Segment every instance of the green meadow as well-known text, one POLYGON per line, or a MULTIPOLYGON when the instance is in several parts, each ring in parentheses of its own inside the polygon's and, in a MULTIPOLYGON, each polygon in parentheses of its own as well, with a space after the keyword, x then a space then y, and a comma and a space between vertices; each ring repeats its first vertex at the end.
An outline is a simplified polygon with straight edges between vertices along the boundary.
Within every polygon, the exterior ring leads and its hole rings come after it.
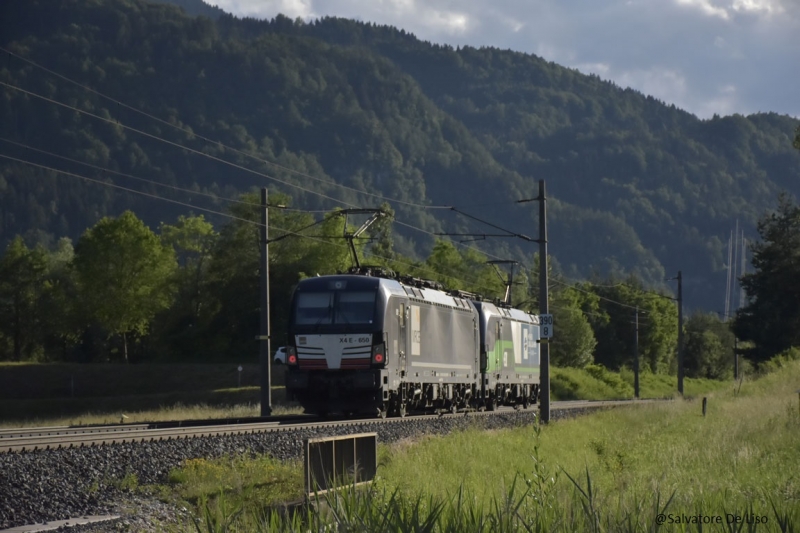
POLYGON ((761 378, 707 393, 707 413, 702 415, 702 398, 645 404, 607 410, 541 427, 534 426, 486 432, 478 428, 443 436, 432 436, 380 446, 378 477, 369 489, 350 488, 323 497, 291 514, 280 510, 283 503, 302 498, 301 463, 281 464, 269 460, 237 458, 220 461, 195 461, 172 473, 171 483, 160 488, 164 497, 190 504, 198 521, 187 525, 187 531, 588 531, 797 531, 800 527, 800 362, 794 361, 761 378))

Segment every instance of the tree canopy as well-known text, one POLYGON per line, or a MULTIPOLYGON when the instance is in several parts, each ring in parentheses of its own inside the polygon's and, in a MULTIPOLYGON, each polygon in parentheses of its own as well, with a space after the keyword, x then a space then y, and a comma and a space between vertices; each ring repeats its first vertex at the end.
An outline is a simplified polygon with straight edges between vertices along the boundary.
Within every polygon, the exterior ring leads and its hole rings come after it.
POLYGON ((157 236, 129 210, 117 218, 104 218, 83 234, 76 246, 74 262, 83 306, 88 317, 114 335, 121 335, 123 339, 123 361, 128 361, 127 333, 145 334, 155 314, 171 305, 172 297, 171 277, 176 267, 174 251, 162 243, 157 236))
POLYGON ((776 211, 767 215, 759 222, 758 229, 761 240, 754 245, 752 263, 755 271, 744 275, 740 280, 750 302, 737 312, 733 325, 734 332, 740 340, 752 342, 754 346, 745 352, 754 362, 762 362, 793 346, 800 346, 800 207, 786 195, 781 195, 776 211))
POLYGON ((29 249, 25 244, 22 238, 18 236, 9 244, 0 260, 0 340, 5 339, 7 346, 0 346, 0 352, 6 351, 12 355, 12 359, 17 361, 37 355, 37 336, 41 334, 41 322, 44 310, 38 305, 44 289, 44 282, 47 271, 47 260, 44 252, 41 248, 29 249))

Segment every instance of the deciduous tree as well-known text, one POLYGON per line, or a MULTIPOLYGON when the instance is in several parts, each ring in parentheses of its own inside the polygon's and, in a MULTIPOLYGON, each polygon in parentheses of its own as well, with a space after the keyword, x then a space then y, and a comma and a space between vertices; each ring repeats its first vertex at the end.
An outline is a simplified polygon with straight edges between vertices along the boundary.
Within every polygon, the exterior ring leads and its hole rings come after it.
POLYGON ((581 368, 593 362, 594 351, 597 343, 594 333, 582 309, 582 303, 587 306, 591 305, 588 301, 595 295, 587 295, 571 288, 567 288, 554 292, 550 309, 554 319, 554 336, 550 348, 551 362, 556 366, 581 368))
POLYGON ((684 358, 687 377, 696 377, 714 379, 723 379, 731 376, 733 363, 734 336, 727 324, 721 321, 715 314, 707 313, 697 313, 690 316, 685 325, 684 350, 684 358))
POLYGON ((121 335, 123 342, 123 360, 128 363, 128 333, 144 334, 155 314, 171 305, 173 290, 169 282, 176 267, 175 254, 171 247, 167 246, 129 210, 117 218, 104 218, 82 235, 76 246, 74 263, 86 312, 91 319, 114 335, 121 335))
POLYGON ((0 358, 9 357, 18 361, 32 356, 34 351, 39 347, 37 331, 40 323, 37 306, 47 268, 46 254, 42 248, 29 249, 18 235, 8 246, 0 262, 0 358), (5 353, 4 344, 8 347, 9 353, 5 353), (2 341, 3 336, 8 340, 4 343, 2 341))

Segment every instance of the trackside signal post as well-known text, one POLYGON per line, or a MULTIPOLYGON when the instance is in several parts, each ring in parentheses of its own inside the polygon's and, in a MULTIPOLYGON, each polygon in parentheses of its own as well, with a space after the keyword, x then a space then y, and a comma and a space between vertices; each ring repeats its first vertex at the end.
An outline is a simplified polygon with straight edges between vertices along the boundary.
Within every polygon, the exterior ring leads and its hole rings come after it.
MULTIPOLYGON (((539 316, 549 316, 549 307, 547 297, 547 207, 544 186, 544 180, 539 180, 539 196, 525 200, 517 200, 518 203, 539 201, 539 237, 535 242, 539 242, 539 316)), ((541 357, 539 364, 541 371, 539 375, 539 420, 545 424, 550 422, 550 351, 549 338, 542 339, 539 353, 541 357)), ((552 327, 550 333, 552 334, 552 327)))
MULTIPOLYGON (((548 283, 546 213, 546 207, 545 184, 544 180, 539 180, 539 194, 537 199, 540 203, 539 216, 539 245, 540 249, 539 266, 540 295, 539 310, 540 314, 545 315, 549 314, 548 291, 548 283)), ((540 346, 541 359, 540 364, 540 421, 547 424, 550 419, 550 376, 549 339, 540 346)))
MULTIPOLYGON (((549 316, 548 287, 546 209, 545 180, 539 180, 539 194, 537 198, 517 201, 520 203, 534 201, 539 201, 539 237, 537 241, 539 245, 539 310, 540 316, 549 316)), ((547 424, 550 419, 550 379, 549 338, 541 339, 540 351, 540 421, 547 424)))
POLYGON ((261 417, 270 416, 272 412, 271 391, 271 357, 270 334, 269 292, 268 219, 268 192, 266 188, 261 188, 261 195, 260 260, 261 258, 260 279, 261 288, 260 293, 260 326, 259 330, 260 352, 259 358, 260 366, 261 417))
POLYGON ((682 271, 678 271, 676 278, 668 278, 666 281, 677 280, 678 327, 678 340, 677 353, 678 367, 677 371, 678 391, 682 396, 684 393, 684 375, 683 322, 683 315, 682 280, 682 271))
POLYGON ((678 271, 677 277, 678 287, 678 339, 678 391, 682 396, 684 393, 684 363, 683 328, 682 281, 682 272, 678 271))
POLYGON ((640 396, 640 366, 638 342, 639 340, 639 315, 640 311, 637 305, 635 312, 634 319, 634 395, 637 400, 640 396))

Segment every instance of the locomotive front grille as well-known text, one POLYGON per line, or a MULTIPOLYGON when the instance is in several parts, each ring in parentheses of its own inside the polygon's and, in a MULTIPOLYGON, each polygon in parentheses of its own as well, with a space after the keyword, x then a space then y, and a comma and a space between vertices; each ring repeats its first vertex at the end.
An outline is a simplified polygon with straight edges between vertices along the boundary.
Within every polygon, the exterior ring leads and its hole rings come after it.
POLYGON ((328 365, 326 359, 322 358, 320 359, 298 358, 298 362, 300 370, 324 370, 328 369, 328 365))
POLYGON ((341 361, 341 369, 365 369, 370 368, 371 360, 370 356, 365 358, 361 357, 359 358, 343 358, 341 361))

